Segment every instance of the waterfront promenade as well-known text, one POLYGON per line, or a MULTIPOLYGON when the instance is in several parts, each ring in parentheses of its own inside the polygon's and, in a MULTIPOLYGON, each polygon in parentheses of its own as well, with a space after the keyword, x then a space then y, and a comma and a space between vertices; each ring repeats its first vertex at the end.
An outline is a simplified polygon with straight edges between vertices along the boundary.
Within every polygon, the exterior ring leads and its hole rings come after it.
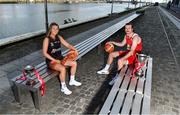
MULTIPOLYGON (((105 99, 105 95, 107 95, 110 89, 108 85, 111 76, 102 75, 97 75, 96 71, 102 67, 103 63, 104 54, 102 48, 101 54, 97 54, 97 49, 93 50, 82 58, 82 59, 78 61, 78 66, 77 79, 81 81, 83 85, 79 88, 69 87, 73 92, 73 94, 69 96, 64 96, 59 90, 59 83, 57 79, 53 80, 47 84, 49 86, 44 97, 43 96, 42 105, 43 109, 40 111, 34 109, 30 95, 26 92, 24 92, 24 101, 26 102, 21 105, 15 102, 7 79, 21 72, 22 66, 29 63, 36 64, 40 63, 44 60, 41 53, 41 50, 31 53, 31 54, 0 66, 0 85, 1 83, 0 92, 0 113, 29 113, 33 114, 42 113, 55 114, 53 113, 66 114, 96 113, 97 114, 105 99)), ((153 59, 153 70, 152 83, 151 106, 151 114, 157 114, 155 115, 164 114, 180 114, 180 105, 179 107, 180 99, 180 84, 179 64, 180 62, 180 51, 178 50, 180 47, 180 42, 178 38, 180 37, 180 30, 160 11, 158 7, 152 6, 147 9, 146 10, 145 14, 134 21, 135 32, 137 32, 143 39, 143 51, 149 54, 153 59)), ((82 33, 71 37, 67 41, 75 43, 72 38, 81 38, 78 36, 84 36, 84 40, 87 36, 82 35, 86 33, 82 33)), ((122 36, 122 29, 119 33, 113 36, 111 40, 115 40, 119 41, 116 36, 122 36)), ((95 28, 91 31, 102 28, 104 27, 100 27, 95 28)), ((107 22, 106 25, 111 25, 112 22, 107 22)))
MULTIPOLYGON (((46 31, 45 30, 45 17, 44 4, 42 3, 39 3, 35 4, 0 4, 0 17, 1 23, 0 25, 4 28, 0 28, 0 40, 9 38, 9 36, 12 40, 14 36, 19 37, 17 36, 21 36, 24 34, 41 34, 46 31)), ((94 3, 64 4, 55 4, 49 3, 48 6, 48 18, 49 22, 55 21, 63 28, 77 23, 81 23, 99 18, 105 17, 109 15, 111 12, 111 4, 107 3, 94 3), (70 24, 64 24, 64 20, 67 20, 72 18, 73 18, 77 21, 70 24)), ((114 3, 112 12, 114 13, 119 13, 125 11, 128 6, 127 2, 122 4, 115 4, 114 3)), ((130 4, 128 8, 135 8, 134 4, 130 4)), ((139 3, 136 7, 139 7, 139 3)), ((0 45, 1 47, 1 42, 0 45)))

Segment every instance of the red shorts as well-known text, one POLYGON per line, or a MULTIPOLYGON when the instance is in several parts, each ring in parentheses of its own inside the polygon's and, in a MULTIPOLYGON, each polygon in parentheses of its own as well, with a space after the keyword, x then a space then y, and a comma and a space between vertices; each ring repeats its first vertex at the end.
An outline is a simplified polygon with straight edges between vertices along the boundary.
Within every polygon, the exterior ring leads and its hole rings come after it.
MULTIPOLYGON (((128 64, 131 64, 135 61, 136 57, 136 53, 133 54, 133 55, 126 59, 128 62, 128 64)), ((119 56, 124 56, 130 51, 119 51, 119 56)))

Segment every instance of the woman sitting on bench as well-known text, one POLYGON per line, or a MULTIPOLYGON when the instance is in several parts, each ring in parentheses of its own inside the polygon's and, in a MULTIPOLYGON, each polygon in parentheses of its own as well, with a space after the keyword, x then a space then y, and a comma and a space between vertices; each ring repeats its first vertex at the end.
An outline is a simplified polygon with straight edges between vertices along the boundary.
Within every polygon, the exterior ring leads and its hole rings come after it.
MULTIPOLYGON (((137 35, 139 34, 134 33, 133 30, 133 25, 131 23, 127 23, 125 26, 125 32, 126 34, 123 41, 119 43, 111 41, 109 43, 113 44, 117 46, 122 47, 126 45, 127 45, 127 51, 118 51, 110 53, 108 59, 107 63, 104 69, 101 70, 96 73, 101 74, 109 74, 109 70, 108 72, 111 63, 113 62, 113 59, 119 56, 121 56, 118 60, 118 71, 125 65, 129 64, 133 64, 136 58, 136 53, 141 52, 142 48, 142 39, 137 35)), ((116 77, 110 82, 108 83, 111 85, 113 85, 117 77, 116 77)))
POLYGON ((74 46, 71 45, 64 40, 63 37, 62 37, 58 35, 59 29, 60 29, 58 24, 53 22, 53 23, 50 24, 49 30, 43 42, 43 55, 44 55, 46 59, 46 63, 49 68, 60 72, 59 74, 59 78, 61 82, 61 90, 64 94, 69 95, 73 92, 66 87, 65 79, 66 73, 66 66, 70 66, 71 68, 71 73, 69 85, 81 86, 81 83, 76 81, 75 79, 75 75, 77 66, 77 62, 75 61, 66 61, 64 65, 61 64, 61 60, 62 61, 64 57, 62 56, 61 49, 61 44, 68 48, 68 49, 77 51, 74 46))

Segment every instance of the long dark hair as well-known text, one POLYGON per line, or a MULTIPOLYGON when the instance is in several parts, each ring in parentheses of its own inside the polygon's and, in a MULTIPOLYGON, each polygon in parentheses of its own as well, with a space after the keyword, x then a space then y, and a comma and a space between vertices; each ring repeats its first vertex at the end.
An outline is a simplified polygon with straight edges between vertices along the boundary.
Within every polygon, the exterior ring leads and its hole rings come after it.
MULTIPOLYGON (((54 22, 52 22, 49 27, 48 30, 47 35, 46 33, 46 37, 48 37, 49 38, 51 34, 51 31, 53 26, 57 26, 58 28, 59 29, 60 29, 58 24, 54 22)), ((56 34, 56 36, 57 36, 57 35, 56 34)))

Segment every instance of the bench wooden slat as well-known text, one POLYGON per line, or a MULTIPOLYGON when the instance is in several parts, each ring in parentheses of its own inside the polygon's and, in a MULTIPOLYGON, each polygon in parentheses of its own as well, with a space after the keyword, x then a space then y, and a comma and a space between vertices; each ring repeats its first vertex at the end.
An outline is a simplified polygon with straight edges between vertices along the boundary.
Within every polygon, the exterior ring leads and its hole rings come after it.
POLYGON ((120 90, 118 93, 117 97, 114 104, 113 105, 112 109, 110 114, 115 114, 119 113, 120 109, 121 108, 123 103, 124 97, 127 92, 126 90, 120 90))
POLYGON ((88 43, 95 40, 100 37, 101 39, 102 33, 103 32, 105 31, 103 31, 99 33, 94 35, 87 39, 75 45, 75 46, 77 49, 81 47, 82 46, 83 46, 88 43))
POLYGON ((121 114, 129 114, 130 112, 130 110, 132 105, 133 99, 134 94, 135 96, 135 92, 128 92, 126 96, 125 101, 122 108, 121 114))
POLYGON ((135 95, 134 102, 132 108, 132 112, 131 113, 132 115, 135 114, 140 114, 141 102, 143 97, 142 96, 142 95, 136 93, 135 95))
MULTIPOLYGON (((48 76, 50 77, 46 77, 44 80, 44 82, 46 82, 50 79, 58 75, 58 72, 53 72, 53 73, 48 76)), ((35 85, 34 88, 38 88, 42 85, 39 83, 35 85)))
POLYGON ((76 45, 75 46, 76 48, 80 50, 83 46, 86 46, 90 44, 90 42, 92 42, 96 41, 97 38, 102 38, 102 34, 101 36, 99 33, 91 37, 76 45))
POLYGON ((148 65, 146 79, 145 85, 144 96, 142 110, 142 114, 150 114, 150 101, 151 97, 150 99, 151 95, 151 86, 152 76, 151 78, 152 74, 152 58, 149 57, 148 61, 148 65))
POLYGON ((152 74, 152 65, 153 61, 152 63, 152 58, 149 58, 148 61, 147 70, 146 77, 146 81, 144 95, 145 95, 150 97, 151 95, 151 86, 152 76, 151 78, 152 74))
MULTIPOLYGON (((56 72, 53 70, 51 70, 46 68, 40 73, 40 76, 43 80, 47 77, 49 77, 47 76, 53 73, 52 71, 56 72)), ((33 80, 37 83, 35 85, 40 83, 38 79, 36 78, 33 80)), ((58 71, 57 74, 58 76, 58 71)))
POLYGON ((139 78, 138 82, 137 87, 136 93, 143 95, 143 90, 144 86, 143 88, 144 84, 144 80, 145 81, 143 78, 139 78))
MULTIPOLYGON (((100 114, 108 114, 110 110, 110 108, 112 104, 115 97, 115 94, 118 92, 119 88, 120 85, 122 81, 122 77, 118 77, 117 80, 113 86, 104 104, 100 112, 100 114)), ((120 73, 120 76, 124 76, 127 69, 127 66, 123 68, 120 73)))
MULTIPOLYGON (((124 99, 124 96, 127 91, 127 87, 129 83, 130 79, 130 77, 126 75, 130 75, 128 74, 132 71, 130 70, 132 69, 128 68, 127 72, 124 77, 124 80, 122 81, 123 83, 119 90, 118 94, 114 102, 113 107, 111 111, 111 114, 115 114, 119 113, 122 103, 124 99)), ((119 76, 122 77, 124 76, 119 76)))
POLYGON ((78 57, 79 59, 81 57, 94 48, 100 43, 99 41, 101 40, 102 42, 101 38, 100 40, 95 41, 99 43, 93 44, 92 44, 81 50, 81 52, 78 57))
POLYGON ((138 78, 136 77, 132 77, 131 80, 130 87, 129 85, 128 91, 133 92, 135 92, 135 89, 137 81, 138 78))
POLYGON ((103 35, 100 37, 97 38, 99 39, 95 38, 97 40, 89 42, 85 45, 83 46, 85 47, 80 47, 78 50, 82 52, 83 52, 84 48, 92 46, 96 46, 100 44, 98 43, 103 39, 107 37, 108 36, 103 35))
MULTIPOLYGON (((121 87, 120 87, 120 90, 127 90, 128 86, 130 82, 130 79, 131 79, 130 76, 127 75, 125 75, 124 79, 121 87)), ((129 69, 128 69, 129 70, 129 69)), ((128 72, 129 72, 129 71, 128 72)))

